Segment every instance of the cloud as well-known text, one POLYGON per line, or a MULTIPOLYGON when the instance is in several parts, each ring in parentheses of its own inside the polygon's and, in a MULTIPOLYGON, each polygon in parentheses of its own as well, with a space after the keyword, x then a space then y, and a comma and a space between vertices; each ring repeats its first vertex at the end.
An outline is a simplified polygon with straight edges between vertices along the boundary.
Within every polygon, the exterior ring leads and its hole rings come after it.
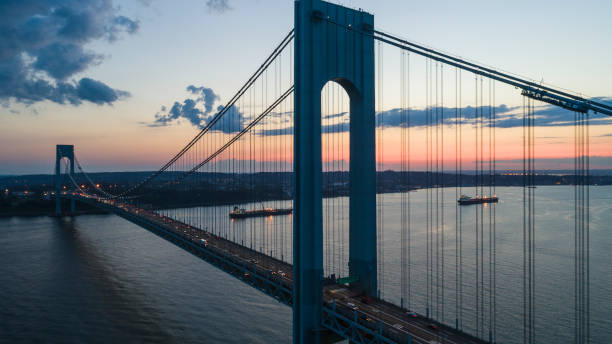
POLYGON ((340 113, 332 114, 328 114, 321 117, 324 119, 330 119, 335 118, 348 116, 348 112, 341 112, 340 113))
MULTIPOLYGON (((487 127, 493 124, 489 119, 489 106, 479 107, 467 106, 459 109, 444 107, 445 108, 414 109, 407 111, 400 109, 393 109, 384 111, 377 114, 377 125, 385 127, 400 127, 408 124, 406 118, 409 117, 409 126, 414 127, 421 127, 426 126, 433 121, 435 125, 436 114, 440 122, 449 125, 455 125, 457 119, 455 115, 459 115, 459 124, 468 125, 477 125, 482 119, 482 124, 487 127)), ((573 112, 551 105, 544 105, 534 108, 534 126, 569 126, 574 125, 574 116, 573 112)), ((491 107, 491 113, 495 115, 495 126, 499 128, 506 128, 523 127, 523 116, 522 107, 518 106, 511 107, 503 104, 496 107, 491 107)), ((612 117, 600 114, 589 113, 590 125, 603 125, 612 124, 612 117)))
MULTIPOLYGON (((197 97, 194 98, 187 98, 181 102, 175 101, 169 110, 163 105, 160 110, 155 116, 154 122, 146 125, 153 127, 167 126, 174 122, 178 122, 182 119, 185 119, 192 125, 202 129, 211 122, 215 115, 219 112, 223 110, 223 106, 218 106, 215 113, 213 113, 214 104, 219 100, 219 96, 215 94, 213 90, 204 86, 197 87, 193 85, 189 85, 186 89, 189 93, 197 97)), ((231 106, 220 120, 214 124, 211 130, 226 133, 235 133, 243 129, 244 116, 237 106, 231 106)))
POLYGON ((86 100, 99 105, 106 103, 110 104, 119 99, 127 97, 130 95, 128 92, 115 90, 109 87, 103 83, 89 78, 82 78, 78 83, 76 90, 77 96, 81 99, 86 100))
MULTIPOLYGON (((232 106, 225 114, 220 121, 219 121, 213 126, 212 130, 218 131, 229 134, 232 133, 237 133, 243 129, 244 116, 239 110, 237 106, 232 106)), ((217 110, 219 111, 223 110, 223 106, 219 106, 217 110)), ((212 119, 212 116, 208 119, 212 119)))
POLYGON ((118 15, 110 0, 33 0, 29 1, 9 0, 0 2, 0 71, 0 103, 8 104, 11 100, 29 105, 37 102, 46 100, 62 104, 68 103, 78 105, 85 101, 101 104, 110 104, 117 100, 128 96, 127 92, 114 89, 98 81, 88 78, 77 80, 68 79, 103 61, 103 56, 87 50, 87 44, 97 40, 105 40, 111 42, 118 39, 122 34, 133 34, 138 30, 139 22, 124 16, 118 15))
POLYGON ((285 128, 270 129, 262 130, 258 132, 259 135, 264 136, 274 136, 291 135, 295 132, 293 127, 283 127, 285 128))
POLYGON ((96 63, 101 60, 101 56, 84 52, 81 46, 76 44, 70 43, 66 44, 57 42, 47 46, 39 50, 35 61, 32 66, 39 70, 47 72, 47 74, 56 79, 62 80, 76 73, 84 70, 92 64, 96 63))
POLYGON ((207 0, 206 5, 209 11, 219 13, 224 13, 232 9, 229 5, 229 1, 227 0, 207 0))
MULTIPOLYGON (((460 109, 445 107, 422 109, 406 109, 396 108, 383 111, 376 114, 376 126, 385 128, 402 127, 409 126, 413 128, 425 127, 429 125, 435 125, 436 117, 440 123, 452 126, 458 123, 464 125, 476 125, 480 123, 480 116, 483 116, 482 123, 486 128, 493 123, 488 119, 489 113, 489 106, 479 107, 466 106, 460 109), (458 120, 455 115, 459 115, 458 120)), ((569 126, 574 125, 573 112, 553 106, 544 105, 534 109, 535 126, 569 126)), ((522 107, 518 106, 512 107, 503 104, 496 107, 492 107, 491 111, 495 113, 495 126, 499 128, 508 128, 521 127, 523 123, 522 107)), ((350 130, 347 112, 329 114, 322 117, 323 119, 347 117, 345 122, 322 126, 322 133, 346 132, 350 130)), ((612 125, 612 117, 600 114, 589 113, 590 125, 612 125)), ((293 127, 282 129, 273 129, 261 131, 260 135, 274 136, 293 133, 293 127)))
POLYGON ((215 101, 219 100, 218 94, 217 96, 212 89, 201 86, 202 87, 196 87, 192 85, 189 85, 186 90, 195 95, 200 95, 196 100, 204 103, 205 109, 205 115, 209 115, 212 110, 215 101))

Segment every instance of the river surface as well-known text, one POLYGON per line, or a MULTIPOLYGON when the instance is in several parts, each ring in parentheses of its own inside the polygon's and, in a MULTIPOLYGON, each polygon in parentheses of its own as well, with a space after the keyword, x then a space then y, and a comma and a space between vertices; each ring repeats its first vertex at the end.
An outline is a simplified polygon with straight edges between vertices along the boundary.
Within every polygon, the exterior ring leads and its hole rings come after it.
MULTIPOLYGON (((0 342, 100 342, 152 342, 270 343, 291 341, 291 310, 283 305, 143 229, 114 215, 88 215, 61 219, 45 217, 0 219, 0 342)), ((441 189, 437 204, 427 213, 427 190, 410 192, 410 213, 402 212, 402 194, 379 195, 379 227, 383 228, 380 273, 381 297, 397 304, 401 302, 401 219, 410 216, 410 254, 405 251, 404 270, 410 271, 403 295, 405 306, 423 314, 429 310, 431 316, 453 325, 457 318, 464 330, 487 337, 490 323, 489 303, 492 277, 496 280, 495 338, 498 343, 521 343, 522 317, 523 189, 514 187, 497 187, 497 194, 501 200, 498 205, 455 207, 455 188, 441 189), (442 230, 431 232, 431 286, 427 294, 427 221, 434 221, 442 230), (458 217, 457 208, 461 212, 461 236, 458 242, 458 217), (461 313, 456 313, 457 295, 462 296, 461 313), (481 287, 476 291, 477 270, 481 287), (488 233, 495 233, 494 246, 488 233)), ((574 319, 574 187, 558 186, 534 188, 536 209, 535 302, 537 343, 556 343, 572 340, 574 319)), ((612 187, 590 187, 590 253, 591 331, 592 343, 608 343, 612 333, 612 187)), ((210 230, 231 239, 291 262, 291 216, 231 221, 227 216, 231 206, 166 210, 162 212, 210 230)), ((327 275, 345 276, 348 251, 348 200, 344 198, 324 199, 325 251, 324 264, 327 275)), ((245 206, 251 208, 264 206, 291 207, 290 202, 277 201, 245 206)), ((404 226, 405 241, 408 227, 404 226)))

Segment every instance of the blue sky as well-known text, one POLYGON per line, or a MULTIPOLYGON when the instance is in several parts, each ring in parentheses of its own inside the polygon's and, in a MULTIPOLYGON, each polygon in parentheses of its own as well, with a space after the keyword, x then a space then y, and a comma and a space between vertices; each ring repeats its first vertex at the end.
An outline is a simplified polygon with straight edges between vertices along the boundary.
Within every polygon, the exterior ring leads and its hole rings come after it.
MULTIPOLYGON (((33 37, 22 35, 11 41, 3 34, 0 43, 6 53, 0 56, 0 174, 51 173, 55 143, 75 144, 80 159, 94 171, 155 169, 194 135, 198 127, 186 122, 159 127, 143 125, 154 121, 162 106, 171 107, 173 103, 189 97, 188 85, 213 89, 221 103, 229 98, 293 26, 293 1, 289 0, 201 0, 169 1, 158 0, 126 1, 97 0, 87 1, 14 1, 1 3, 5 16, 11 14, 13 22, 4 17, 4 29, 16 28, 33 30, 37 21, 49 17, 49 4, 74 10, 71 14, 88 13, 88 31, 64 29, 61 37, 46 37, 35 47, 33 37), (13 56, 21 56, 30 67, 23 67, 31 81, 34 73, 64 93, 47 93, 47 100, 32 98, 33 91, 18 93, 15 86, 7 81, 10 74, 2 73, 2 63, 14 72, 16 66, 7 62, 13 56), (53 57, 59 55, 72 64, 59 64, 53 57), (25 13, 22 22, 15 13, 25 13)), ((377 28, 451 53, 590 96, 612 96, 612 25, 607 18, 612 11, 612 1, 517 1, 507 2, 485 1, 354 1, 337 2, 374 13, 377 28)), ((71 13, 57 12, 55 16, 64 23, 71 13)))

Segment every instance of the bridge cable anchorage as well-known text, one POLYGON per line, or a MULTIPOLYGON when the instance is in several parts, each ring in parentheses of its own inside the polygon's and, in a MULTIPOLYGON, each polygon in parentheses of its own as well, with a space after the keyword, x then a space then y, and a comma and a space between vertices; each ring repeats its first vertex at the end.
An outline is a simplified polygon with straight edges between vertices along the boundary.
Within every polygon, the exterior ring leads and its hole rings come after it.
POLYGON ((206 133, 233 107, 236 102, 255 82, 288 45, 294 39, 294 28, 284 38, 281 42, 273 51, 256 71, 243 85, 237 92, 220 111, 216 113, 213 117, 199 133, 172 158, 157 171, 136 185, 117 196, 118 197, 123 197, 147 184, 157 177, 175 163, 206 133))

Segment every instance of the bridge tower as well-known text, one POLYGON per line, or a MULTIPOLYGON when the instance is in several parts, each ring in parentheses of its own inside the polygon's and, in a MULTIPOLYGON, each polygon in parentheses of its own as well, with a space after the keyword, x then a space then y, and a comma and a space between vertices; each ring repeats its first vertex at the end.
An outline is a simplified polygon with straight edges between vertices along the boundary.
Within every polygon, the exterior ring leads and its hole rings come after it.
POLYGON ((321 93, 324 86, 329 80, 339 83, 350 97, 350 136, 349 267, 350 275, 359 279, 351 285, 375 296, 377 288, 375 157, 375 113, 374 42, 371 36, 357 33, 353 29, 372 30, 374 23, 374 15, 317 0, 296 0, 295 5, 295 134, 294 155, 295 159, 294 238, 294 284, 293 333, 294 343, 318 343, 322 312, 323 250, 321 121, 321 93))
MULTIPOLYGON (((56 205, 55 214, 60 216, 61 212, 61 204, 60 200, 61 186, 61 170, 60 163, 63 158, 68 158, 70 165, 70 175, 74 176, 74 145, 57 145, 56 148, 55 178, 55 193, 56 205)), ((75 212, 75 200, 71 196, 70 203, 70 212, 73 213, 75 212)), ((74 184, 73 187, 74 190, 74 184)))

